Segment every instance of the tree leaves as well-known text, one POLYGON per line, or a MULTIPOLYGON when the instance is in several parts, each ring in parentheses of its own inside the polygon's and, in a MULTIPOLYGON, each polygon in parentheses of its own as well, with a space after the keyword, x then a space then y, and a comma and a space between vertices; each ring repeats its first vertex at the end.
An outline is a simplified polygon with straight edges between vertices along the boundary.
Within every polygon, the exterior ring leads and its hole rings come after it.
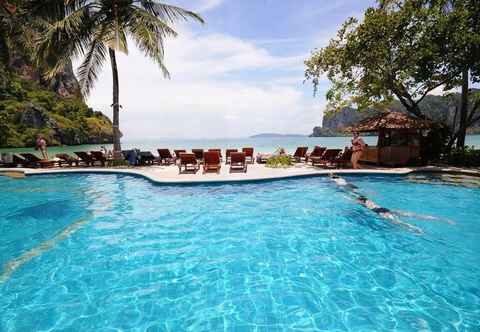
POLYGON ((325 74, 332 83, 332 87, 327 94, 328 101, 336 108, 343 106, 346 99, 360 108, 372 107, 376 104, 388 102, 394 96, 401 101, 408 111, 417 116, 424 116, 417 105, 429 92, 441 86, 451 86, 457 84, 455 78, 459 75, 453 69, 449 70, 445 62, 446 45, 442 42, 446 33, 442 29, 445 25, 445 8, 428 4, 424 1, 412 0, 380 1, 379 7, 366 9, 362 23, 352 19, 347 20, 338 32, 336 38, 332 39, 327 47, 317 51, 305 63, 307 68, 305 74, 307 80, 311 80, 316 92, 321 77, 325 74))
POLYGON ((40 42, 39 53, 41 60, 48 64, 48 68, 45 72, 48 78, 55 76, 72 58, 82 56, 84 58, 78 72, 83 94, 88 95, 106 58, 107 49, 111 49, 128 54, 127 38, 131 37, 139 49, 143 51, 146 56, 156 62, 165 77, 170 77, 164 62, 164 38, 175 37, 177 34, 170 24, 191 19, 203 23, 203 19, 197 14, 181 8, 149 0, 126 1, 118 0, 66 0, 65 5, 66 13, 65 17, 53 23, 48 27, 47 32, 40 42))

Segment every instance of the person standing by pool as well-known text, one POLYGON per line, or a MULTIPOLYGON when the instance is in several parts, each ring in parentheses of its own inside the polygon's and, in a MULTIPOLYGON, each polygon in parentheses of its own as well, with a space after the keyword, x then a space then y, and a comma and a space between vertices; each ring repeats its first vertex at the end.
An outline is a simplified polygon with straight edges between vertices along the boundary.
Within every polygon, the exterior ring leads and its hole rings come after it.
POLYGON ((44 160, 48 160, 47 148, 47 144, 46 141, 42 135, 38 135, 37 137, 36 144, 36 149, 41 151, 42 155, 42 157, 44 160))
POLYGON ((351 140, 352 146, 352 155, 351 160, 353 169, 357 169, 359 168, 358 163, 359 159, 360 159, 365 148, 365 143, 361 137, 360 138, 359 132, 355 131, 353 133, 353 139, 351 140))

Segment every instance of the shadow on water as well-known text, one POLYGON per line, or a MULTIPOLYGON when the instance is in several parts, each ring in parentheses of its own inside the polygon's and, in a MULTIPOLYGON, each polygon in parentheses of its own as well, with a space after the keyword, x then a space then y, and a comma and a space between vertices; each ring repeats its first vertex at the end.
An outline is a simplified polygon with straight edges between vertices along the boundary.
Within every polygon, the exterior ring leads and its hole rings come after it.
POLYGON ((4 219, 11 220, 22 220, 33 217, 37 219, 60 219, 68 215, 71 211, 70 205, 71 205, 69 200, 54 200, 19 209, 12 213, 6 215, 4 219))

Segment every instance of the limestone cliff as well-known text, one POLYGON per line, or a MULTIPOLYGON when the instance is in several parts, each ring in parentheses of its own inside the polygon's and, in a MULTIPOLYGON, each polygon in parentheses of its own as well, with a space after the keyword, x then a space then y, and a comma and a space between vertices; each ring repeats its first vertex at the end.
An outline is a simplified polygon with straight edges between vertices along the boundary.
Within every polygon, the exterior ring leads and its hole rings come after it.
POLYGON ((21 55, 11 53, 9 57, 0 59, 0 147, 16 147, 33 146, 37 135, 42 133, 46 138, 49 145, 67 145, 105 143, 112 143, 112 125, 110 120, 100 112, 95 112, 85 104, 79 93, 79 85, 73 73, 71 64, 67 66, 64 71, 52 80, 47 82, 41 79, 41 75, 21 55))
MULTIPOLYGON (((344 128, 355 124, 364 119, 375 115, 376 111, 372 110, 360 111, 354 108, 347 107, 337 111, 326 112, 323 118, 322 126, 314 127, 313 132, 310 136, 314 137, 329 136, 340 136, 346 134, 341 130, 344 128)), ((455 113, 455 109, 443 96, 427 95, 420 105, 423 112, 430 118, 438 122, 448 124, 453 124, 455 113)), ((404 108, 399 102, 395 101, 388 107, 393 110, 401 112, 405 112, 404 108)), ((469 129, 469 133, 480 133, 480 122, 479 122, 469 129)))

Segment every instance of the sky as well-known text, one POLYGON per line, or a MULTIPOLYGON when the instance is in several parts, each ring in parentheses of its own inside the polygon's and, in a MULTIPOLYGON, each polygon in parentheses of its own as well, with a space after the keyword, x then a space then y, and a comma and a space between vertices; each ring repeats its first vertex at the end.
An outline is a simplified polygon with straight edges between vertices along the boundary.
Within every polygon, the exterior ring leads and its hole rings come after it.
MULTIPOLYGON (((310 134, 313 127, 321 124, 324 108, 326 104, 324 96, 329 84, 326 80, 321 82, 318 95, 314 98, 311 84, 304 81, 304 61, 313 49, 325 46, 345 20, 352 16, 361 17, 365 9, 373 2, 369 0, 163 0, 165 2, 198 12, 207 21, 205 25, 189 23, 175 25, 179 37, 165 41, 165 63, 171 75, 171 79, 165 79, 158 67, 130 43, 128 55, 119 54, 117 59, 120 82, 120 126, 126 140, 165 138, 234 138, 269 132, 289 134, 310 134)), ((110 65, 107 61, 87 102, 89 106, 111 117, 112 83, 110 65)))

